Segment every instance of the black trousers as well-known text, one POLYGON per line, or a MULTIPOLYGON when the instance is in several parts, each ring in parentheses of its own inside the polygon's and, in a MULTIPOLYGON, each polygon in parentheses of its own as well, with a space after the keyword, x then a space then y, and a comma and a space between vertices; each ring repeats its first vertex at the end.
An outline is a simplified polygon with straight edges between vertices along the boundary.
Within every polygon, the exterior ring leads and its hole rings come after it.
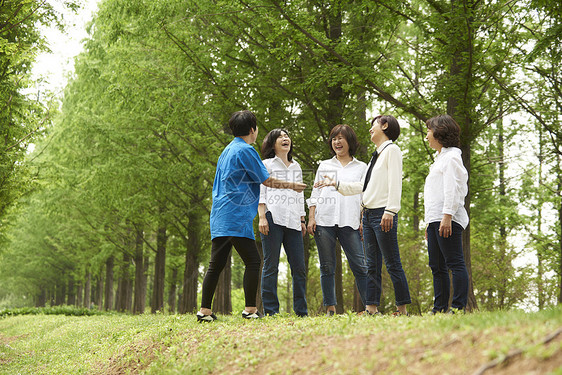
POLYGON ((201 307, 211 309, 212 301, 217 285, 219 277, 227 262, 233 245, 245 264, 243 284, 246 306, 256 306, 256 297, 257 293, 261 260, 254 240, 242 237, 217 237, 212 240, 212 246, 210 264, 203 281, 202 290, 202 298, 201 307))

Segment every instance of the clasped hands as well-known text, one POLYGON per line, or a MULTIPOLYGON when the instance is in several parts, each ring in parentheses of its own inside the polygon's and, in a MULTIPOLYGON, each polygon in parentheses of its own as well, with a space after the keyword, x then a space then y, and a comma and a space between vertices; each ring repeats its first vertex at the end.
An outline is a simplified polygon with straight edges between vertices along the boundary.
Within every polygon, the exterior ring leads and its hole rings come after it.
POLYGON ((316 188, 321 188, 331 186, 336 186, 336 181, 328 176, 326 175, 325 175, 323 180, 316 182, 313 187, 316 188))

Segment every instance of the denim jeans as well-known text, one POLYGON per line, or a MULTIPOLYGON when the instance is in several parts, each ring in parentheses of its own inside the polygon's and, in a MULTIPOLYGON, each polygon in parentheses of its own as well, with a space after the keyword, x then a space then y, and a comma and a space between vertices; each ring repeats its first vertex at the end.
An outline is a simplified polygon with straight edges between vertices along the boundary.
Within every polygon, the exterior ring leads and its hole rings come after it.
POLYGON ((407 280, 401 262, 397 238, 397 226, 398 224, 397 215, 394 215, 392 229, 387 232, 383 231, 380 224, 384 212, 384 208, 378 208, 376 209, 365 209, 363 216, 363 237, 368 271, 367 292, 367 305, 380 305, 381 291, 381 274, 383 257, 394 288, 395 298, 395 305, 400 306, 406 304, 410 304, 411 300, 407 280))
POLYGON ((293 291, 293 309, 296 314, 300 316, 304 316, 308 315, 306 296, 306 272, 302 232, 275 224, 272 219, 271 213, 267 211, 266 216, 268 221, 269 229, 268 235, 264 235, 260 233, 264 257, 261 286, 261 293, 265 314, 274 315, 279 313, 280 306, 277 293, 278 271, 279 262, 281 247, 283 245, 291 270, 293 291))
POLYGON ((367 277, 365 258, 360 236, 359 231, 347 226, 343 227, 334 226, 332 227, 316 226, 316 231, 314 237, 317 245, 320 263, 321 281, 321 286, 323 294, 323 305, 328 306, 337 305, 335 286, 336 250, 336 238, 339 239, 341 245, 346 255, 350 267, 355 277, 355 281, 363 303, 365 303, 365 297, 367 277))
POLYGON ((451 269, 453 280, 453 294, 452 307, 461 309, 466 306, 468 297, 468 284, 469 280, 464 258, 462 247, 462 234, 463 230, 462 226, 455 222, 452 222, 452 233, 447 239, 439 235, 439 230, 440 222, 433 222, 428 225, 427 232, 429 263, 433 275, 434 297, 434 311, 447 312, 450 293, 450 281, 448 269, 451 269))

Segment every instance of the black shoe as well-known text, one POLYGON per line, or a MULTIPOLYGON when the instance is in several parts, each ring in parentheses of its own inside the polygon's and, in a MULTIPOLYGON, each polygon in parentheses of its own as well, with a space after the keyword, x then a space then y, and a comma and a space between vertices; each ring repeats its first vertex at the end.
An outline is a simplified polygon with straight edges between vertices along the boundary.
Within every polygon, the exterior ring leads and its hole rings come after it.
POLYGON ((369 316, 382 316, 382 313, 379 311, 375 311, 377 312, 372 313, 367 310, 365 310, 364 315, 369 316))
POLYGON ((250 313, 244 310, 242 313, 242 317, 245 319, 258 319, 263 318, 263 314, 261 312, 257 311, 254 313, 250 313))
POLYGON ((196 317, 197 315, 197 321, 200 322, 212 322, 216 320, 218 320, 217 319, 216 315, 212 313, 209 315, 202 314, 201 312, 197 312, 196 317))
POLYGON ((335 315, 335 311, 329 310, 328 310, 326 314, 327 317, 330 317, 335 315))

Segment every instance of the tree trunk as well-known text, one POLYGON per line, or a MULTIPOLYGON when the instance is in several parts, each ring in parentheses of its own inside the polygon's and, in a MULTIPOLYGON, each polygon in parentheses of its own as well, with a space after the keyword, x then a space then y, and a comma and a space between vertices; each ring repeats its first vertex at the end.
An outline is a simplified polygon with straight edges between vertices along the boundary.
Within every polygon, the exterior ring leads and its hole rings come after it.
POLYGON ((229 314, 232 312, 231 295, 231 256, 229 255, 226 265, 219 278, 216 290, 212 308, 214 312, 225 314, 229 314))
MULTIPOLYGON (((538 307, 540 311, 544 308, 546 297, 545 299, 544 282, 543 280, 544 274, 543 255, 539 248, 537 248, 537 260, 538 262, 537 273, 538 307)), ((543 151, 542 126, 539 129, 539 152, 538 159, 539 163, 538 168, 538 186, 539 188, 543 185, 542 170, 544 158, 543 151)), ((541 194, 536 194, 538 195, 537 214, 537 234, 541 235, 542 227, 542 215, 543 199, 541 194)))
MULTIPOLYGON (((470 10, 462 0, 451 0, 451 18, 448 26, 451 60, 449 82, 456 82, 460 84, 449 87, 449 96, 447 100, 447 113, 455 118, 461 128, 461 146, 463 163, 469 175, 471 174, 471 143, 473 136, 471 132, 472 121, 470 115, 474 109, 470 92, 473 87, 471 53, 473 46, 471 16, 467 14, 470 10)), ((463 253, 469 277, 469 285, 467 311, 477 310, 477 302, 474 293, 471 260, 471 238, 470 234, 471 228, 470 223, 463 233, 462 238, 463 253)), ((465 207, 470 218, 471 189, 469 178, 468 193, 465 200, 465 207)))
POLYGON ((177 284, 177 278, 178 270, 175 266, 172 270, 172 275, 171 282, 168 293, 168 311, 171 313, 175 313, 176 309, 177 284))
POLYGON ((134 293, 134 297, 133 314, 140 314, 144 313, 146 301, 146 292, 145 281, 146 279, 144 266, 143 241, 143 233, 142 229, 136 229, 135 244, 135 254, 134 258, 135 270, 134 293))
MULTIPOLYGON (((506 202, 507 193, 505 177, 504 146, 504 134, 503 117, 498 118, 498 151, 500 159, 498 164, 499 190, 500 202, 506 202)), ((507 233, 506 222, 503 217, 499 222, 499 247, 501 267, 511 267, 511 262, 507 262, 507 233)), ((498 295, 498 306, 501 310, 505 307, 508 279, 507 274, 501 274, 501 282, 499 283, 497 297, 498 295)), ((503 106, 500 104, 499 112, 503 112, 503 106)))
MULTIPOLYGON (((344 101, 345 97, 341 82, 337 82, 327 88, 328 98, 328 105, 326 119, 330 129, 343 122, 343 115, 344 101)), ((342 33, 342 12, 339 4, 334 4, 332 9, 325 9, 328 15, 327 20, 328 30, 327 28, 327 38, 335 45, 341 41, 342 33)), ((341 246, 338 241, 336 245, 336 266, 335 273, 336 295, 337 304, 336 309, 336 313, 340 314, 344 312, 342 264, 341 253, 341 246)), ((325 57, 337 64, 337 59, 330 54, 325 57)))
POLYGON ((104 307, 107 312, 113 308, 113 289, 114 274, 113 270, 114 266, 114 259, 112 255, 106 262, 106 266, 105 289, 105 302, 104 307))
POLYGON ((191 245, 197 245, 196 249, 192 247, 186 250, 186 260, 183 281, 182 296, 181 303, 179 307, 179 313, 184 314, 193 312, 197 310, 197 294, 199 270, 199 263, 195 254, 195 253, 199 247, 199 238, 193 239, 190 236, 189 241, 191 245))
MULTIPOLYGON (((104 281, 103 276, 98 276, 100 277, 96 277, 96 301, 95 303, 100 311, 103 309, 103 305, 104 301, 103 299, 104 293, 104 281)), ((92 302, 88 301, 89 305, 90 304, 92 302)))
POLYGON ((558 209, 559 221, 558 219, 559 231, 558 237, 559 255, 558 259, 559 261, 559 268, 558 272, 559 276, 559 283, 558 287, 559 289, 558 300, 558 304, 562 304, 562 178, 560 160, 560 156, 558 153, 557 157, 558 185, 557 187, 558 191, 558 209))
POLYGON ((189 221, 189 225, 187 228, 187 236, 185 254, 185 269, 183 273, 182 296, 179 308, 179 313, 182 314, 193 312, 197 310, 197 286, 199 279, 199 263, 198 256, 201 252, 201 221, 200 216, 194 213, 188 216, 189 221))
MULTIPOLYGON (((469 277, 469 285, 467 309, 469 311, 473 311, 478 308, 476 299, 474 293, 471 260, 471 251, 470 232, 471 226, 469 224, 462 234, 462 240, 463 252, 469 277)), ((464 165, 470 176, 470 145, 465 147, 461 147, 464 165)), ((470 182, 467 196, 465 200, 465 208, 469 217, 470 217, 470 207, 471 195, 470 182)))
POLYGON ((290 272, 287 273, 286 288, 286 311, 287 313, 291 313, 292 309, 292 294, 291 289, 292 278, 290 274, 290 272))
POLYGON ((45 307, 47 298, 47 294, 45 289, 41 289, 39 294, 36 298, 35 305, 37 307, 45 307))
POLYGON ((353 311, 358 312, 363 311, 365 310, 365 306, 362 301, 356 284, 354 282, 353 303, 353 311))
POLYGON ((343 284, 343 274, 342 255, 342 251, 340 241, 339 243, 339 239, 336 243, 336 262, 335 275, 336 297, 337 304, 336 307, 336 314, 344 314, 343 284))
POLYGON ((90 302, 92 299, 91 294, 92 296, 92 273, 88 271, 88 273, 86 276, 86 285, 84 285, 84 298, 82 301, 82 306, 83 306, 89 309, 90 307, 90 302))
POLYGON ((261 298, 261 279, 263 267, 263 260, 264 258, 263 253, 263 249, 261 240, 256 242, 256 246, 260 257, 260 265, 259 270, 258 283, 256 299, 256 306, 258 310, 259 311, 263 312, 263 302, 261 298))
POLYGON ((55 301, 55 305, 59 306, 64 304, 65 303, 66 293, 66 283, 59 283, 56 287, 55 301))
POLYGON ((116 310, 122 312, 131 311, 132 299, 132 283, 130 275, 130 267, 131 259, 128 253, 123 253, 123 260, 121 265, 121 269, 116 296, 116 310))
MULTIPOLYGON (((328 96, 327 121, 330 128, 342 123, 344 103, 344 93, 341 81, 327 88, 328 96)), ((328 17, 328 25, 327 36, 334 45, 340 42, 342 35, 342 15, 341 8, 337 9, 327 9, 328 17)), ((328 53, 327 58, 337 64, 339 62, 335 57, 328 53)), ((334 8, 341 6, 335 4, 334 8)))
POLYGON ((157 251, 155 259, 154 272, 153 299, 152 297, 152 313, 156 313, 158 311, 162 311, 164 307, 165 272, 166 258, 166 244, 167 240, 166 227, 162 222, 157 231, 157 251))
POLYGON ((84 289, 83 284, 84 283, 80 282, 77 287, 76 299, 75 304, 76 307, 82 307, 82 300, 84 289))
POLYGON ((71 277, 68 283, 67 300, 67 305, 73 306, 76 302, 76 298, 75 281, 73 277, 71 277))

